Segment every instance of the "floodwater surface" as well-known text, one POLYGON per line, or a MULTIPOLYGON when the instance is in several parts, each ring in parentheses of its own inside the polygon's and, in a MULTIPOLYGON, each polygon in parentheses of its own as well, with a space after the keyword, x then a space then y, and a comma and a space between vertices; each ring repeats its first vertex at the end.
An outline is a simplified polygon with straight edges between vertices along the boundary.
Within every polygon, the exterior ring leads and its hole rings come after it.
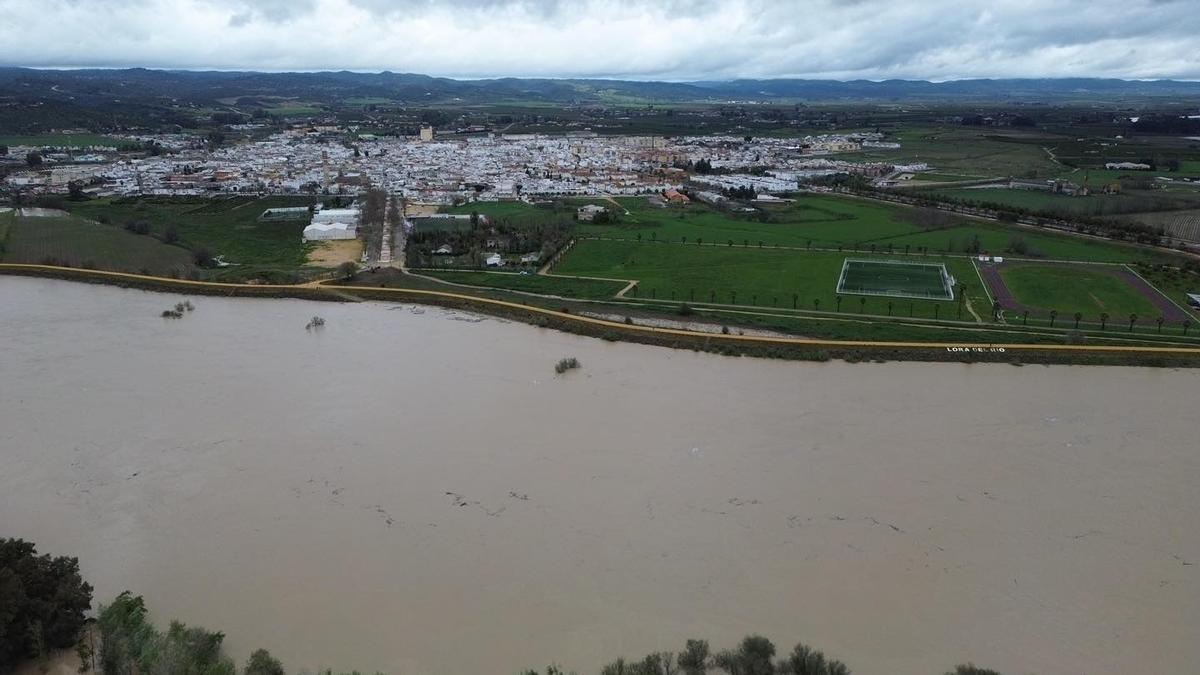
POLYGON ((43 552, 78 556, 100 602, 127 588, 144 595, 157 620, 179 619, 225 631, 233 657, 265 646, 295 671, 320 667, 413 674, 510 673, 555 662, 587 675, 609 660, 680 648, 690 636, 727 648, 748 632, 769 636, 783 652, 800 639, 844 661, 858 674, 939 674, 966 660, 1007 673, 1186 673, 1200 663, 1200 447, 1195 435, 1197 372, 1153 369, 940 364, 818 364, 742 359, 589 339, 447 310, 400 305, 192 297, 196 310, 175 321, 158 316, 182 297, 56 281, 0 277, 0 535, 33 539, 43 552), (566 355, 579 358, 583 368, 557 377, 552 366, 566 355), (304 330, 315 313, 327 319, 324 328, 304 330))

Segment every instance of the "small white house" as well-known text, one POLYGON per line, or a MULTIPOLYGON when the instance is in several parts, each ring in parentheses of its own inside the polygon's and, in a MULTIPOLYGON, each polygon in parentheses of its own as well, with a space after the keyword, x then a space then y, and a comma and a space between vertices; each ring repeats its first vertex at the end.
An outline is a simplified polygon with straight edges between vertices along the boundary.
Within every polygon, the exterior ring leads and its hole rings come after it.
POLYGON ((593 204, 589 204, 577 209, 577 218, 579 221, 590 222, 595 220, 596 216, 607 211, 605 207, 593 204))
POLYGON ((505 265, 503 258, 497 253, 489 255, 485 262, 486 266, 491 267, 501 267, 505 265))
POLYGON ((454 253, 453 248, 448 244, 444 244, 439 247, 433 252, 436 255, 453 255, 454 253))
POLYGON ((540 252, 534 252, 523 254, 520 258, 520 263, 526 264, 535 263, 539 261, 541 256, 540 252))

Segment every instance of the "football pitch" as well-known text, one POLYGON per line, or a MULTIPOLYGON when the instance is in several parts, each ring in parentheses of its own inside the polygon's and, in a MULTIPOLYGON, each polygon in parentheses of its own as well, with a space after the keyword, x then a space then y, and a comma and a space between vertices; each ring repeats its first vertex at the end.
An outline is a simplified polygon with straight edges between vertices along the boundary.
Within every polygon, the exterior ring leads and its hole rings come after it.
POLYGON ((876 260, 848 259, 844 261, 837 285, 837 294, 867 295, 942 300, 954 300, 953 286, 954 281, 943 264, 918 263, 876 260))

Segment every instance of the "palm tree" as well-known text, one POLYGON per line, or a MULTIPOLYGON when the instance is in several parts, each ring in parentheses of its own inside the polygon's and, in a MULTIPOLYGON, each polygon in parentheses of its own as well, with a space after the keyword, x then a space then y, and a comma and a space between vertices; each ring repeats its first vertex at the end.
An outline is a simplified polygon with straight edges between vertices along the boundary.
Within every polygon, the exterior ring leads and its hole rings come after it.
POLYGON ((993 316, 992 320, 994 322, 998 321, 999 314, 1001 310, 1001 303, 998 301, 994 301, 992 305, 993 316))
POLYGON ((731 291, 731 304, 736 304, 736 291, 731 291))
POLYGON ((682 236, 681 239, 681 244, 683 244, 685 245, 687 241, 687 237, 686 236, 682 236))
POLYGON ((1058 315, 1058 310, 1051 310, 1049 314, 1050 318, 1050 327, 1053 327, 1056 319, 1058 315))
POLYGON ((793 309, 797 309, 798 301, 798 294, 794 293, 793 296, 793 309))
MULTIPOLYGON (((865 313, 865 305, 867 301, 866 297, 860 297, 860 313, 865 313)), ((1185 333, 1186 335, 1186 330, 1185 333)))
POLYGON ((1136 313, 1131 313, 1129 316, 1129 325, 1128 332, 1132 332, 1134 325, 1138 318, 1136 313))
POLYGON ((892 316, 893 308, 893 303, 894 302, 890 301, 887 303, 888 313, 888 317, 892 316))
POLYGON ((1189 320, 1185 319, 1182 323, 1183 332, 1184 336, 1186 336, 1190 327, 1193 323, 1189 320))
POLYGON ((1163 325, 1165 321, 1165 317, 1161 316, 1156 319, 1157 329, 1157 333, 1161 334, 1163 325))
POLYGON ((842 296, 838 295, 835 298, 837 312, 841 313, 840 312, 840 308, 843 300, 842 296))
POLYGON ((820 303, 820 299, 818 298, 813 299, 814 311, 818 311, 819 309, 820 303))
POLYGON ((1080 312, 1076 312, 1074 315, 1074 329, 1078 329, 1080 322, 1084 315, 1080 312))
POLYGON ((1023 326, 1026 326, 1027 324, 1030 313, 1031 312, 1027 309, 1023 311, 1023 326))
POLYGON ((1106 323, 1109 318, 1109 314, 1105 312, 1100 313, 1101 325, 1101 329, 1102 331, 1106 330, 1106 323))

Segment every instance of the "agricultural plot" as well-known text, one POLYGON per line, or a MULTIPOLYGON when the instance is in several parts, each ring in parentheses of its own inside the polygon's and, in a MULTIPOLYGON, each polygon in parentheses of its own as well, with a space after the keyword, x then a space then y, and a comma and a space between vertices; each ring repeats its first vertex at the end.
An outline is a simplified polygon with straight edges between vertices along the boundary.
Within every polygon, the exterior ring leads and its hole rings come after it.
POLYGON ((660 241, 729 243, 752 245, 828 248, 921 232, 923 228, 911 219, 911 210, 832 196, 802 194, 791 204, 767 207, 771 219, 767 223, 747 215, 734 215, 695 203, 682 207, 657 208, 643 198, 618 198, 619 203, 630 213, 619 215, 619 225, 580 225, 580 232, 601 236, 660 241))
POLYGON ((192 268, 192 257, 189 251, 179 247, 165 244, 155 238, 133 234, 122 229, 90 222, 74 217, 18 217, 10 228, 0 259, 10 263, 45 263, 128 272, 149 272, 155 274, 184 273, 192 268))
POLYGON ((949 228, 930 230, 915 234, 873 241, 876 252, 889 248, 901 251, 925 247, 931 252, 964 255, 979 252, 1020 257, 1096 262, 1127 262, 1161 260, 1164 255, 1151 250, 1099 240, 1054 233, 1046 231, 973 221, 949 228))
POLYGON ((979 269, 993 296, 1003 309, 1018 312, 1028 311, 1041 318, 1053 310, 1066 320, 1079 312, 1084 323, 1099 323, 1105 314, 1114 321, 1127 320, 1130 315, 1137 315, 1146 324, 1163 315, 1168 321, 1178 321, 1188 317, 1179 307, 1155 288, 1123 266, 1099 266, 1023 263, 984 264, 979 269))
MULTIPOLYGON (((768 223, 750 216, 730 214, 695 202, 685 207, 654 207, 643 197, 623 197, 615 199, 629 213, 619 212, 617 224, 576 223, 580 235, 645 242, 695 243, 773 248, 828 249, 854 253, 911 253, 925 246, 932 253, 971 254, 978 251, 1051 259, 1120 262, 1156 259, 1162 257, 1135 247, 1044 231, 994 224, 938 212, 925 211, 831 195, 800 194, 794 203, 767 207, 771 217, 768 223)), ((569 200, 557 210, 520 203, 474 203, 451 209, 457 213, 469 213, 473 210, 515 225, 574 219, 574 209, 587 203, 613 207, 607 200, 578 198, 569 200)), ((444 227, 467 227, 463 224, 444 227)))
MULTIPOLYGON (((1043 191, 1000 188, 950 188, 929 190, 929 193, 954 200, 990 204, 1067 217, 1076 216, 1089 216, 1098 217, 1132 212, 1184 208, 1193 205, 1200 207, 1200 192, 1191 189, 1167 190, 1127 190, 1120 194, 1105 194, 1097 193, 1078 197, 1043 191)), ((1080 181, 1083 177, 1076 177, 1071 180, 1080 181)))
POLYGON ((1191 242, 1200 242, 1200 209, 1193 209, 1189 210, 1169 211, 1142 213, 1132 213, 1113 218, 1120 221, 1139 223, 1156 227, 1162 227, 1169 236, 1191 242))
POLYGON ((909 261, 845 259, 837 285, 837 293, 847 294, 942 300, 953 300, 954 281, 943 264, 915 263, 909 261))
POLYGON ((993 131, 961 126, 918 129, 903 129, 895 135, 903 147, 899 149, 868 149, 854 155, 857 159, 898 163, 918 158, 945 173, 983 177, 1016 176, 1027 175, 1031 170, 1046 176, 1063 169, 1040 147, 1044 143, 1052 144, 1055 139, 1036 134, 1015 132, 1003 137, 993 131))
MULTIPOLYGON (((930 318, 953 318, 957 306, 933 300, 892 298, 880 296, 851 296, 838 294, 837 287, 846 256, 835 252, 796 250, 646 242, 584 240, 578 242, 554 270, 555 274, 593 276, 637 280, 636 297, 693 302, 711 302, 762 307, 796 308, 930 318)), ((974 294, 982 295, 974 270, 966 258, 931 258, 925 262, 944 264, 952 277, 974 280, 974 294)))
MULTIPOLYGON (((474 202, 445 209, 445 213, 464 215, 475 213, 485 215, 495 223, 510 225, 516 227, 535 227, 550 223, 575 221, 575 209, 556 209, 548 207, 536 206, 523 202, 474 202)), ((442 221, 447 229, 466 229, 470 225, 465 221, 455 221, 447 219, 442 221)), ((422 222, 432 228, 438 227, 437 219, 429 219, 422 222)))
POLYGON ((118 229, 128 222, 146 222, 153 233, 161 237, 172 231, 176 234, 180 245, 193 250, 203 247, 228 262, 240 265, 282 269, 296 269, 304 266, 309 245, 302 242, 303 221, 263 222, 257 219, 267 209, 285 206, 306 206, 320 199, 313 197, 267 197, 258 199, 248 198, 187 200, 183 199, 95 200, 72 205, 73 213, 95 220, 105 220, 118 229))

